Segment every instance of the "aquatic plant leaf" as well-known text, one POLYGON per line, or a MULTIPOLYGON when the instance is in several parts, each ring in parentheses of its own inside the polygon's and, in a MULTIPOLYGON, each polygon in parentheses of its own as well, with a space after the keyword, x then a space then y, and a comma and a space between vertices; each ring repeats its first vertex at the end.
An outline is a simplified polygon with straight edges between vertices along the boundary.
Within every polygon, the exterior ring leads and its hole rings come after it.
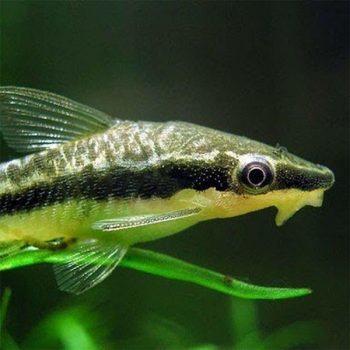
POLYGON ((1 293, 0 306, 0 347, 1 349, 1 345, 2 335, 4 330, 4 326, 7 313, 8 306, 11 298, 11 290, 7 288, 5 288, 5 290, 1 293))
POLYGON ((8 332, 5 326, 8 309, 11 297, 11 291, 9 288, 5 288, 3 291, 0 287, 0 349, 13 350, 19 350, 19 347, 8 332))
POLYGON ((76 294, 80 294, 91 288, 102 281, 111 273, 121 260, 127 251, 127 248, 120 245, 115 245, 115 246, 95 240, 89 240, 78 243, 74 248, 70 250, 70 258, 65 262, 60 263, 54 266, 57 282, 60 290, 76 294))
MULTIPOLYGON (((249 299, 280 299, 293 298, 307 295, 311 293, 311 290, 307 288, 290 288, 268 287, 259 286, 244 282, 234 278, 200 267, 185 262, 165 255, 147 250, 136 248, 130 248, 124 258, 120 261, 119 266, 125 267, 170 279, 178 280, 196 284, 208 288, 212 289, 227 295, 249 299)), ((50 263, 55 264, 70 261, 71 257, 69 252, 65 251, 59 251, 55 252, 44 250, 33 250, 8 258, 0 259, 0 271, 40 263, 50 263)), ((108 259, 104 263, 109 264, 108 259)))
POLYGON ((329 334, 320 320, 309 320, 307 321, 297 321, 288 325, 283 326, 275 330, 263 339, 261 343, 262 347, 262 350, 277 349, 288 349, 311 348, 317 349, 321 345, 326 344, 329 334))
POLYGON ((221 274, 168 256, 163 254, 153 252, 148 250, 133 248, 123 260, 123 266, 171 279, 179 280, 196 284, 232 296, 248 299, 281 299, 298 297, 310 294, 311 290, 307 288, 290 288, 268 287, 259 286, 241 281, 230 276, 221 274))
POLYGON ((237 299, 232 299, 231 304, 231 310, 230 314, 232 329, 232 333, 234 336, 235 343, 234 346, 235 350, 252 349, 258 349, 260 343, 262 339, 262 335, 260 331, 258 322, 259 318, 258 314, 257 303, 251 300, 237 299), (238 345, 245 343, 247 345, 244 347, 238 345))
POLYGON ((102 349, 101 343, 105 343, 103 330, 104 328, 103 317, 94 307, 82 305, 76 305, 74 306, 62 307, 55 311, 50 313, 37 324, 29 333, 21 344, 21 349, 56 349, 58 344, 60 344, 59 348, 63 350, 75 350, 79 349, 86 350, 98 350, 102 349))
POLYGON ((34 89, 8 86, 0 87, 0 130, 3 134, 5 140, 10 147, 21 153, 30 153, 42 150, 57 144, 80 138, 84 136, 104 130, 112 125, 114 121, 110 116, 99 111, 61 96, 55 94, 34 89))

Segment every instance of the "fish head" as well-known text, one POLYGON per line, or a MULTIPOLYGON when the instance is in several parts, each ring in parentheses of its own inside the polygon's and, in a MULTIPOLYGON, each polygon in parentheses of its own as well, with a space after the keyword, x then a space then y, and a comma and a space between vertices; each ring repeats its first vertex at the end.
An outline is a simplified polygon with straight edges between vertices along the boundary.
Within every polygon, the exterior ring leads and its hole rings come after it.
POLYGON ((322 206, 324 192, 333 186, 335 180, 334 173, 327 167, 304 160, 282 149, 282 152, 278 149, 276 153, 282 153, 275 158, 274 164, 275 180, 271 190, 278 192, 285 192, 286 195, 284 200, 276 201, 278 210, 276 218, 276 224, 281 225, 296 212, 304 206, 307 205, 318 207, 322 206))
POLYGON ((231 175, 231 192, 221 197, 218 204, 227 216, 234 216, 239 215, 273 206, 278 209, 275 221, 277 226, 280 226, 304 206, 320 207, 322 205, 324 192, 333 186, 335 178, 333 172, 327 167, 307 161, 290 153, 284 148, 279 146, 273 147, 241 137, 235 144, 241 146, 231 153, 235 158, 236 162, 231 175))

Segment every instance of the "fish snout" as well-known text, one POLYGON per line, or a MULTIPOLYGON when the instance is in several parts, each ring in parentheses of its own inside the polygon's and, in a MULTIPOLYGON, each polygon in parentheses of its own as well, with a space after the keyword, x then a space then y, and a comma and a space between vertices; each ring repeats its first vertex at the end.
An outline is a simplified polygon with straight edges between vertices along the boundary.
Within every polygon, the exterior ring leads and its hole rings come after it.
POLYGON ((327 167, 319 165, 319 170, 315 170, 314 178, 316 179, 314 183, 318 184, 318 188, 328 189, 332 187, 335 181, 335 177, 333 171, 327 167))
POLYGON ((290 166, 278 168, 276 174, 276 185, 277 189, 292 189, 290 188, 298 189, 304 191, 311 191, 319 189, 323 189, 326 190, 332 187, 335 181, 335 177, 333 172, 327 167, 319 165, 315 165, 315 166, 311 168, 307 168, 295 167, 290 166))

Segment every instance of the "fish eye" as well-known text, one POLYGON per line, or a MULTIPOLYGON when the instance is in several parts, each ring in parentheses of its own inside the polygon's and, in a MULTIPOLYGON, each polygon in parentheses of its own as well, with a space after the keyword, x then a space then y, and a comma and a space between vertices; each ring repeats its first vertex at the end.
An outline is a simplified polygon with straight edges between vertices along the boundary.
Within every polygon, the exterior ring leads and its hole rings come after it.
POLYGON ((242 168, 240 172, 239 178, 241 182, 248 192, 260 192, 266 188, 266 187, 272 183, 274 175, 271 166, 266 162, 258 160, 260 161, 252 161, 245 164, 242 168))

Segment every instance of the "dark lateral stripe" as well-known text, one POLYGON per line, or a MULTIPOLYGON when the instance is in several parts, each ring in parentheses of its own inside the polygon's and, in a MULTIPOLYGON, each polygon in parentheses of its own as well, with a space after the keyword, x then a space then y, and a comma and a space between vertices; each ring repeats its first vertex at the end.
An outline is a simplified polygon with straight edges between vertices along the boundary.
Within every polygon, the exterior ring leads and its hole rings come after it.
POLYGON ((69 199, 82 199, 105 200, 111 198, 141 198, 145 199, 153 197, 166 198, 183 189, 188 188, 199 190, 203 190, 213 187, 221 191, 227 190, 229 186, 229 169, 204 165, 175 165, 170 163, 149 169, 123 169, 119 168, 111 169, 102 173, 97 173, 91 170, 86 170, 79 174, 58 178, 49 183, 43 183, 37 186, 15 193, 7 194, 0 196, 0 214, 12 214, 22 211, 27 211, 57 203, 61 203, 69 199))
POLYGON ((278 166, 276 170, 276 186, 272 189, 283 189, 296 188, 305 191, 310 191, 321 188, 329 188, 334 181, 334 176, 331 171, 322 173, 321 171, 309 170, 304 170, 296 169, 292 167, 284 165, 285 166, 278 166))

